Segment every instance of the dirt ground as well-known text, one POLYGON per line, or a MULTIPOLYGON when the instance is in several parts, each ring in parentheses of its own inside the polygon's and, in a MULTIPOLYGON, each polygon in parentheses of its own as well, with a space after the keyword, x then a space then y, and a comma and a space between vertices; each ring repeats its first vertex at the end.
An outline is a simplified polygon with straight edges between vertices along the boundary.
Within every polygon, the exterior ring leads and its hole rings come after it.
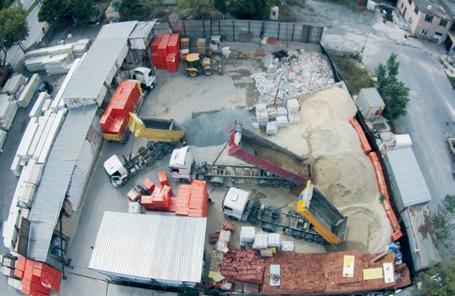
POLYGON ((314 161, 315 184, 348 219, 347 242, 338 247, 344 249, 359 249, 372 252, 384 251, 390 239, 391 229, 382 206, 379 201, 379 196, 373 168, 368 158, 361 149, 359 140, 355 131, 347 121, 356 113, 356 108, 349 94, 343 85, 335 85, 324 90, 300 97, 301 108, 300 113, 301 119, 300 123, 279 130, 277 135, 268 139, 302 156, 309 157, 314 161))

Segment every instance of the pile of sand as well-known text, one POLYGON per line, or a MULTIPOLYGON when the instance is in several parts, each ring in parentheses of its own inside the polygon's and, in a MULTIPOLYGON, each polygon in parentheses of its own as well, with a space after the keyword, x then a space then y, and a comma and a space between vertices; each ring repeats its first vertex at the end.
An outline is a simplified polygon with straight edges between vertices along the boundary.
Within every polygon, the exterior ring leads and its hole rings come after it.
POLYGON ((366 251, 383 251, 386 247, 390 240, 391 228, 379 199, 379 194, 373 168, 369 159, 362 151, 358 137, 348 120, 355 115, 356 108, 347 90, 339 84, 325 90, 300 97, 301 109, 300 113, 301 119, 300 123, 281 130, 277 135, 269 139, 299 155, 307 156, 313 159, 314 166, 315 182, 318 187, 333 203, 340 210, 352 221, 348 226, 346 248, 351 249, 357 249, 363 245, 366 251))

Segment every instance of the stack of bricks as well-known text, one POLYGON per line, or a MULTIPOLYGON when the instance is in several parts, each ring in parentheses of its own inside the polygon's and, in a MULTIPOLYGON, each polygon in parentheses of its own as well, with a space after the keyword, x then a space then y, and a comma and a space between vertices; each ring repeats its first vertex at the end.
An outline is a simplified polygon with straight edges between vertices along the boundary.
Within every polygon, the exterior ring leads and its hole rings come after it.
POLYGON ((221 267, 221 274, 227 278, 233 280, 241 282, 262 284, 263 282, 264 268, 265 270, 264 260, 260 259, 257 254, 256 250, 252 249, 231 249, 224 255, 221 267))
POLYGON ((45 296, 49 295, 53 292, 58 293, 60 289, 61 277, 61 273, 57 269, 53 268, 46 264, 39 262, 27 259, 21 256, 17 258, 14 275, 21 280, 21 291, 27 295, 34 296, 45 296))
POLYGON ((158 175, 159 176, 160 186, 156 186, 153 182, 146 178, 143 182, 144 187, 151 195, 143 195, 141 198, 141 204, 146 210, 167 211, 171 211, 173 191, 169 184, 165 171, 160 171, 158 175))
POLYGON ((409 269, 405 267, 399 271, 399 276, 395 277, 396 282, 386 284, 383 278, 368 280, 363 280, 363 269, 370 268, 382 268, 383 263, 393 263, 395 258, 392 252, 375 262, 370 262, 379 254, 364 254, 354 251, 348 252, 337 252, 321 254, 307 254, 284 252, 265 259, 265 278, 262 293, 270 295, 294 294, 315 295, 350 294, 358 292, 377 291, 377 290, 396 289, 407 286, 411 284, 409 269), (280 264, 280 287, 272 287, 268 279, 271 264, 280 264), (351 255, 355 257, 354 264, 354 272, 353 277, 343 277, 343 259, 345 255, 351 255))
POLYGON ((175 202, 175 213, 178 215, 194 217, 208 217, 208 192, 207 185, 205 181, 197 180, 193 180, 191 184, 183 184, 179 185, 177 194, 175 202))

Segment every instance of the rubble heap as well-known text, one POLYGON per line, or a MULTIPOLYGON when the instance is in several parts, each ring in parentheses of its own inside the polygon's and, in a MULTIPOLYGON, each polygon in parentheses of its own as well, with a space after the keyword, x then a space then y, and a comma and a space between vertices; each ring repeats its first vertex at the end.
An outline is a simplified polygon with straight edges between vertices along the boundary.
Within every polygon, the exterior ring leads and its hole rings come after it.
POLYGON ((326 59, 319 53, 300 49, 296 51, 289 51, 287 57, 277 58, 270 54, 263 59, 265 71, 250 75, 255 82, 257 90, 264 100, 263 101, 269 105, 273 104, 276 95, 278 100, 300 95, 322 89, 334 83, 333 75, 330 67, 326 59))

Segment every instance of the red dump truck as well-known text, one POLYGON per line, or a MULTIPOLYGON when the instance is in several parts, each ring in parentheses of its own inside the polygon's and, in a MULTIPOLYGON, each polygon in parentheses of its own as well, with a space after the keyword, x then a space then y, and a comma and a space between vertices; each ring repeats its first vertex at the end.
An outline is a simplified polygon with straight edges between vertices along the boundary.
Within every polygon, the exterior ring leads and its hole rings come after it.
POLYGON ((140 82, 137 80, 124 80, 119 85, 113 95, 105 111, 100 120, 100 124, 103 136, 105 140, 110 141, 125 142, 128 134, 128 121, 130 116, 130 112, 134 113, 142 101, 142 92, 140 82))
POLYGON ((305 185, 307 181, 312 179, 313 174, 311 161, 307 158, 301 157, 253 132, 243 128, 241 124, 235 122, 235 127, 231 130, 228 146, 228 154, 237 158, 247 163, 255 166, 272 173, 297 185, 305 185))

